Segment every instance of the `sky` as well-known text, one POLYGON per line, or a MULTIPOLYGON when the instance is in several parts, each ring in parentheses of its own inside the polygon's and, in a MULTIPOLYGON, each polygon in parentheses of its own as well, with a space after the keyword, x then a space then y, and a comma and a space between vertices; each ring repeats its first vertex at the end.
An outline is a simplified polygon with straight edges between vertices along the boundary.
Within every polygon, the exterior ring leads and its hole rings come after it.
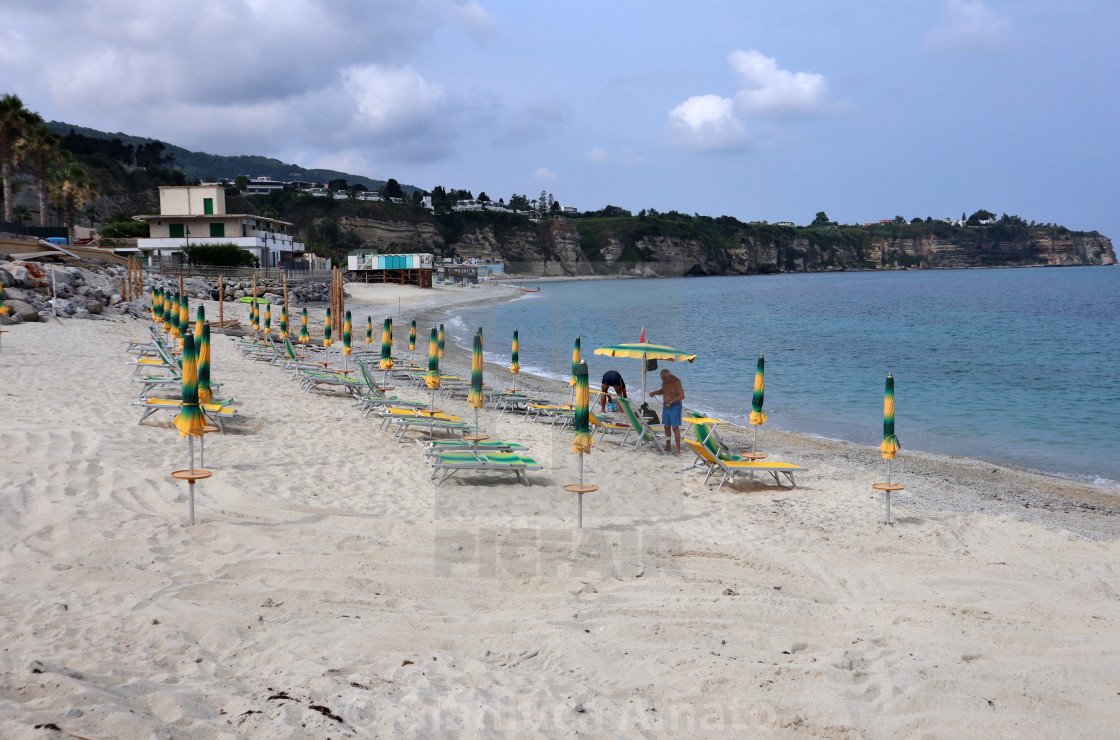
POLYGON ((982 209, 1120 237, 1118 107, 1120 4, 1112 0, 868 0, 852 3, 738 0, 570 2, 492 0, 199 0, 189 3, 154 0, 0 0, 0 92, 16 93, 43 118, 150 137, 213 154, 261 154, 310 168, 330 168, 430 189, 440 184, 500 198, 549 192, 562 204, 593 211, 607 205, 808 224, 820 210, 844 224, 896 217, 957 217, 982 209))

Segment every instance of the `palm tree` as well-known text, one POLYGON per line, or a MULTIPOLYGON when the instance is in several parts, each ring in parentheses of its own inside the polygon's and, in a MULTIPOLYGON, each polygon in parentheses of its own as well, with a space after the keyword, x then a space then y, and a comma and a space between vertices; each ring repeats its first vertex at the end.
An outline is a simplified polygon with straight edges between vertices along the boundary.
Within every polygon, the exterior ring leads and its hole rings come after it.
POLYGON ((51 199, 62 211, 69 241, 73 243, 73 231, 79 209, 87 202, 96 198, 98 194, 96 185, 84 168, 72 161, 52 170, 49 180, 48 189, 51 199))
POLYGON ((29 160, 38 178, 38 186, 40 226, 46 226, 47 212, 47 181, 50 168, 61 161, 64 155, 57 147, 62 138, 61 135, 51 130, 47 124, 41 123, 33 127, 26 129, 15 145, 15 158, 21 160, 29 160))
POLYGON ((14 160, 14 145, 20 132, 28 127, 42 122, 42 117, 28 110, 18 96, 11 94, 4 94, 0 99, 0 178, 3 182, 3 210, 4 220, 10 221, 12 213, 12 188, 11 177, 14 160))
POLYGON ((21 226, 31 219, 29 209, 24 205, 20 204, 15 206, 13 210, 12 218, 15 223, 21 226))

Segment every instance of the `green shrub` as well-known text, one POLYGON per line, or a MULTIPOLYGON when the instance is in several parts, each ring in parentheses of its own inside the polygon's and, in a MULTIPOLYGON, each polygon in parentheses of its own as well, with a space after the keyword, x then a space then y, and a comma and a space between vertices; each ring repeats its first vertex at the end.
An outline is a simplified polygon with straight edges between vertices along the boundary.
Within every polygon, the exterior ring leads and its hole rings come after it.
POLYGON ((233 267, 258 267, 258 260, 251 252, 244 250, 232 243, 213 244, 192 245, 182 249, 186 262, 192 265, 226 266, 233 267))

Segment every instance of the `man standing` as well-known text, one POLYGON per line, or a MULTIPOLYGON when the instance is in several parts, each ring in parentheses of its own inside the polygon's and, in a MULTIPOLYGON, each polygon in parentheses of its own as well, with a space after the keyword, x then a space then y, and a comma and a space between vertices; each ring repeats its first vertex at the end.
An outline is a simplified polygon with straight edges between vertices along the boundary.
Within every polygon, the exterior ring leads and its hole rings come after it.
POLYGON ((607 403, 608 389, 614 390, 616 395, 626 399, 627 395, 625 383, 620 373, 616 370, 608 370, 603 376, 601 382, 601 392, 600 397, 601 407, 601 411, 605 412, 607 403))
POLYGON ((651 392, 651 396, 663 395, 663 408, 662 419, 665 429, 666 438, 665 451, 671 451, 672 438, 675 438, 676 453, 680 453, 681 436, 680 429, 682 414, 683 401, 685 397, 681 381, 666 369, 662 369, 660 373, 662 384, 661 389, 651 392))

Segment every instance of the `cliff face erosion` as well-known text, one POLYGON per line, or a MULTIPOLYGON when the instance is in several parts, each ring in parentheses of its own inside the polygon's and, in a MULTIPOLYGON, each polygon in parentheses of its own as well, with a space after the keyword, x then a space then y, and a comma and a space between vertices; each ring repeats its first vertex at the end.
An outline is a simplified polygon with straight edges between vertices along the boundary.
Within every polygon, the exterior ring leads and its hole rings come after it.
MULTIPOLYGON (((804 228, 742 223, 730 218, 672 217, 571 218, 535 222, 507 214, 410 215, 403 218, 349 213, 337 217, 338 228, 349 233, 349 245, 389 252, 431 251, 437 255, 504 260, 507 272, 546 276, 610 274, 645 276, 722 275, 787 272, 1023 266, 1113 265, 1118 261, 1110 239, 1095 232, 1073 232, 1058 226, 1006 226, 958 227, 943 223, 862 227, 804 228)), ((300 225, 313 231, 320 218, 310 218, 300 225)))

